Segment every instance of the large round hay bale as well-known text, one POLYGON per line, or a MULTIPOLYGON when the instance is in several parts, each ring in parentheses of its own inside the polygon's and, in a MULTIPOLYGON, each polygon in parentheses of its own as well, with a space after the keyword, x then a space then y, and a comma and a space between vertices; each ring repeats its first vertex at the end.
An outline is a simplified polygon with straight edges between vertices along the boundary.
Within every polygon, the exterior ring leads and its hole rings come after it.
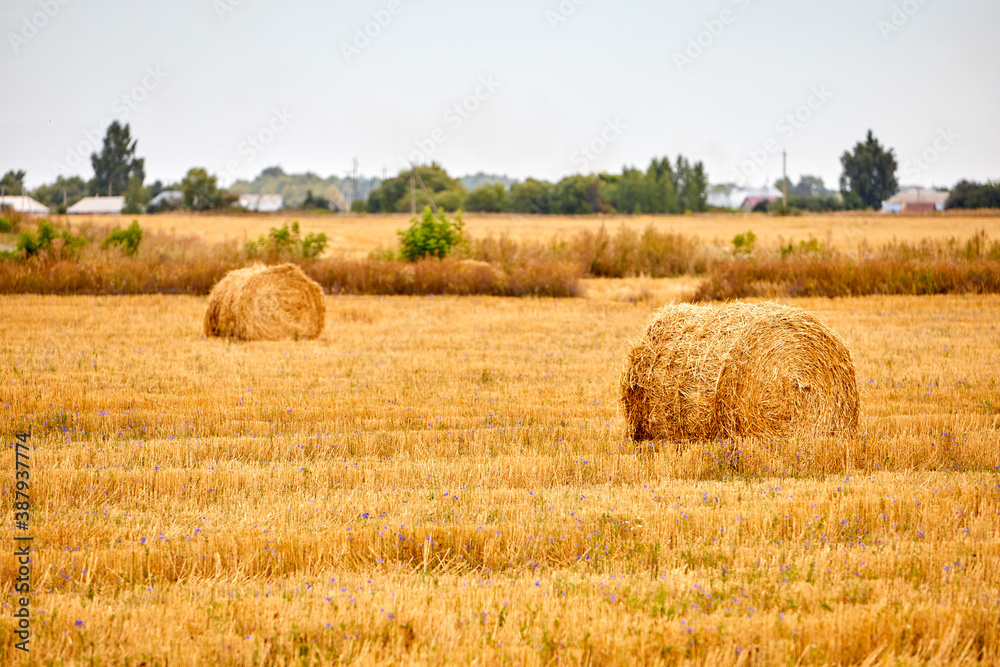
POLYGON ((204 326, 205 336, 230 337, 243 340, 313 339, 320 335, 325 322, 325 307, 322 288, 293 263, 274 266, 257 265, 229 272, 214 287, 209 296, 204 326))
POLYGON ((787 436, 796 434, 856 436, 859 418, 859 395, 854 362, 849 349, 840 338, 809 312, 772 303, 750 304, 735 302, 720 306, 668 305, 656 313, 643 336, 629 350, 620 379, 620 397, 629 436, 635 439, 705 440, 718 438, 787 436))

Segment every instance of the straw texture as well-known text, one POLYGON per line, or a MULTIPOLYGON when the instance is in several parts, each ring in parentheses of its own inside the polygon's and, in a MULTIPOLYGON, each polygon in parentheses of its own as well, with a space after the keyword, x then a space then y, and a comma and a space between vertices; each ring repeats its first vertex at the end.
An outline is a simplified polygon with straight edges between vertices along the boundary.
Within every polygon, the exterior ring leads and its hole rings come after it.
POLYGON ((844 342, 810 313, 772 303, 750 304, 734 302, 721 306, 669 305, 656 312, 643 336, 629 349, 621 376, 620 399, 629 436, 635 439, 705 440, 718 438, 786 436, 796 434, 857 436, 859 413, 859 394, 853 357, 844 342))
POLYGON ((274 266, 257 265, 229 272, 210 292, 204 323, 205 336, 228 337, 247 341, 316 338, 322 331, 325 321, 325 307, 322 288, 293 263, 274 266))

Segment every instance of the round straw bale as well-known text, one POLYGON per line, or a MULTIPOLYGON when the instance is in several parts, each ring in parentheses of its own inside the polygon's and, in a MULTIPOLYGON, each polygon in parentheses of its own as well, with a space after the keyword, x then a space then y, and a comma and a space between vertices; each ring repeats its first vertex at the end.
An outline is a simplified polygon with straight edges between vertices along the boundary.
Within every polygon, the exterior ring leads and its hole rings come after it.
POLYGON ((325 307, 322 288, 293 263, 273 266, 256 265, 230 272, 214 286, 209 296, 204 328, 206 336, 229 337, 244 340, 314 339, 321 333, 325 322, 325 307))
POLYGON ((706 440, 724 437, 777 437, 797 434, 857 436, 859 413, 859 397, 855 366, 849 349, 840 338, 809 312, 772 303, 750 304, 735 302, 718 307, 681 304, 667 306, 655 313, 645 333, 627 353, 620 381, 620 398, 629 436, 634 439, 706 440))

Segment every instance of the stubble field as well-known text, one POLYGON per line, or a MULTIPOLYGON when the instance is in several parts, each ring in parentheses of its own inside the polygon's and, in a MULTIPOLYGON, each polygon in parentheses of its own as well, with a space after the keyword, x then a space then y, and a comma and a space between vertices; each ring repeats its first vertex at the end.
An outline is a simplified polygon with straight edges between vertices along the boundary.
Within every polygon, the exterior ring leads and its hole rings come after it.
MULTIPOLYGON (((804 240, 812 237, 839 249, 855 249, 862 241, 877 247, 893 241, 917 243, 925 239, 937 241, 953 238, 964 240, 983 230, 992 239, 1000 238, 1000 217, 994 212, 949 211, 944 213, 909 215, 888 215, 866 212, 850 212, 793 216, 774 216, 762 214, 634 215, 577 216, 467 213, 463 215, 467 232, 474 238, 505 235, 517 241, 566 239, 581 232, 597 232, 602 226, 613 232, 624 226, 640 231, 648 227, 664 232, 694 236, 705 242, 719 241, 727 246, 735 235, 753 230, 763 244, 776 246, 780 240, 804 240)), ((254 214, 234 215, 172 213, 140 216, 74 216, 69 219, 75 224, 89 223, 100 226, 127 226, 132 219, 138 219, 143 230, 200 236, 214 241, 254 239, 274 228, 298 219, 304 232, 324 232, 330 239, 329 253, 351 257, 364 256, 378 249, 395 248, 398 243, 397 230, 408 227, 410 214, 365 215, 361 214, 318 215, 306 212, 282 212, 274 214, 254 214)))
MULTIPOLYGON (((587 299, 327 297, 327 328, 317 341, 235 344, 201 337, 204 297, 7 297, 0 298, 0 402, 6 453, 2 466, 5 527, 13 534, 13 432, 31 431, 32 639, 30 655, 15 651, 9 594, 0 623, 1 661, 46 664, 277 664, 455 662, 565 663, 850 664, 1000 661, 1000 296, 910 297, 786 301, 814 311, 853 348, 863 391, 861 441, 797 441, 639 445, 625 441, 616 403, 618 371, 625 349, 663 297, 687 288, 682 281, 646 281, 635 304, 617 297, 630 281, 594 281, 587 299)), ((10 555, 0 560, 0 587, 11 592, 18 567, 10 555)))

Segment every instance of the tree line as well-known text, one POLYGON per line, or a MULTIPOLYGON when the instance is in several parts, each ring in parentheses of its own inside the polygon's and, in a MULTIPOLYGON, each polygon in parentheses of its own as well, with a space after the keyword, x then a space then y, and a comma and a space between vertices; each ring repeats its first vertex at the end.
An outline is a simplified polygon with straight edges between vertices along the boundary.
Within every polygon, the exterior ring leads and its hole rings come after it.
MULTIPOLYGON (((180 182, 145 184, 145 159, 136 155, 138 142, 131 134, 130 126, 114 121, 108 126, 101 151, 90 155, 94 176, 86 182, 81 176, 60 176, 53 182, 26 193, 23 170, 10 170, 0 180, 0 191, 8 195, 29 194, 51 209, 62 212, 86 195, 125 196, 124 214, 180 209, 202 211, 232 208, 242 193, 276 193, 285 196, 285 208, 345 210, 347 203, 345 188, 353 195, 352 211, 376 213, 405 212, 428 205, 427 192, 438 207, 446 211, 579 215, 602 213, 639 214, 672 214, 708 211, 709 180, 702 161, 693 162, 684 157, 653 159, 645 170, 625 166, 620 173, 571 174, 555 182, 531 178, 508 184, 477 174, 470 190, 437 163, 415 167, 424 187, 412 188, 410 170, 401 171, 396 177, 382 181, 372 178, 355 181, 333 177, 324 179, 314 174, 286 174, 279 166, 266 169, 252 181, 239 181, 228 188, 221 187, 217 177, 201 166, 190 169, 180 182), (151 208, 150 202, 166 189, 182 193, 151 208)), ((893 149, 882 146, 869 129, 866 138, 841 156, 842 174, 837 192, 827 190, 816 176, 802 176, 798 185, 779 180, 775 185, 789 194, 787 209, 816 211, 877 208, 899 190, 896 175, 898 165, 893 149)), ((1000 182, 979 183, 963 180, 954 187, 946 204, 947 208, 1000 208, 1000 182)), ((784 202, 761 202, 759 210, 787 212, 784 202)))
MULTIPOLYGON (((669 158, 654 159, 645 171, 627 167, 619 174, 569 175, 555 182, 530 178, 507 187, 501 183, 485 183, 467 192, 460 181, 452 177, 437 163, 415 168, 435 204, 446 211, 502 212, 575 215, 599 213, 668 213, 699 212, 707 210, 708 179, 702 162, 692 163, 681 155, 673 164, 669 158)), ((411 192, 410 171, 405 171, 383 183, 369 194, 365 209, 369 213, 408 212, 414 206, 421 208, 428 203, 423 187, 411 192)))

